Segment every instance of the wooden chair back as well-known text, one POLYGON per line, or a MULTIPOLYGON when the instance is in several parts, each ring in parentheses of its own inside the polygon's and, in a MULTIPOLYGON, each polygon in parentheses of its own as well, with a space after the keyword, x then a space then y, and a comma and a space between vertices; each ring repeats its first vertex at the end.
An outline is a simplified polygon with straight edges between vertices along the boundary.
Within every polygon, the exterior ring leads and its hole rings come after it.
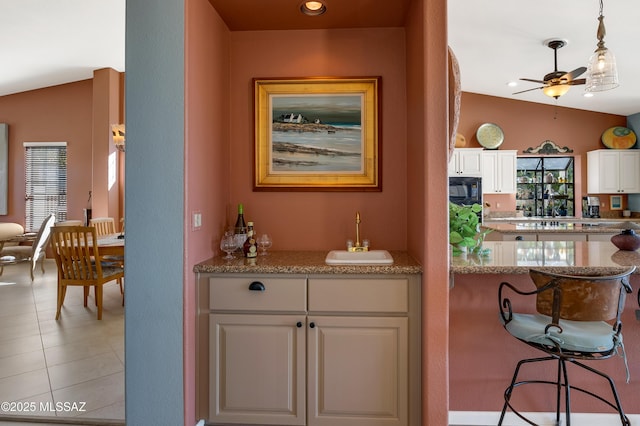
POLYGON ((92 218, 89 223, 89 226, 95 227, 98 236, 108 235, 109 234, 115 234, 116 232, 115 227, 115 223, 114 218, 110 217, 100 217, 96 218, 92 218))
POLYGON ((82 220, 66 220, 64 221, 60 221, 55 223, 55 226, 82 226, 83 224, 82 220))

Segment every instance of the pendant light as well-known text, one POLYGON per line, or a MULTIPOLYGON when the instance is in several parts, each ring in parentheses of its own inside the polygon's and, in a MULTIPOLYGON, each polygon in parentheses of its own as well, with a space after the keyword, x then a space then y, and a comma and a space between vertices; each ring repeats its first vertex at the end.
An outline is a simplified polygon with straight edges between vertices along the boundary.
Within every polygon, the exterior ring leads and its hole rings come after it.
POLYGON ((598 19, 599 23, 597 33, 598 42, 597 47, 590 59, 587 69, 586 84, 586 92, 594 92, 610 90, 619 86, 615 55, 605 47, 604 38, 606 34, 603 12, 603 0, 599 0, 600 10, 598 19))

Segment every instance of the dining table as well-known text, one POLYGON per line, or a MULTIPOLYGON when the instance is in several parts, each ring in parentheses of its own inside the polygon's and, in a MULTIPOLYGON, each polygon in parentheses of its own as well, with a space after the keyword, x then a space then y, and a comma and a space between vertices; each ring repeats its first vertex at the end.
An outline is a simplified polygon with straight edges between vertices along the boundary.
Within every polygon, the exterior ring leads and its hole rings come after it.
POLYGON ((115 234, 109 234, 98 237, 98 249, 101 256, 124 256, 124 251, 125 243, 124 234, 117 233, 115 234))

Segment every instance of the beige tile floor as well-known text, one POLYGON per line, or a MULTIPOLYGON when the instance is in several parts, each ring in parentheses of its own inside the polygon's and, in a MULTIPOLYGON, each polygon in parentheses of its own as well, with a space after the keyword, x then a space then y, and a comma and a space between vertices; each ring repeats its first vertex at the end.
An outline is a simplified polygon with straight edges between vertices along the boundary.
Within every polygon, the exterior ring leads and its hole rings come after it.
POLYGON ((45 262, 45 274, 36 268, 35 280, 31 283, 27 264, 7 266, 0 278, 0 403, 9 403, 0 405, 0 425, 5 426, 30 418, 41 421, 48 417, 52 424, 64 418, 74 418, 77 424, 95 424, 97 419, 112 420, 124 425, 124 310, 119 288, 115 281, 104 286, 103 319, 98 322, 92 289, 87 309, 83 306, 82 287, 68 289, 60 320, 55 321, 56 299, 56 264, 48 258, 45 262), (24 411, 16 412, 20 407, 24 411))

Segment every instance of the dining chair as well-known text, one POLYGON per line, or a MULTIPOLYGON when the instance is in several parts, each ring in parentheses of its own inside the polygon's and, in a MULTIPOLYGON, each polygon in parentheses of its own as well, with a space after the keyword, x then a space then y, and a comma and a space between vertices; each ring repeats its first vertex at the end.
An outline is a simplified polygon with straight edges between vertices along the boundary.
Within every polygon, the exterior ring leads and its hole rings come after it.
MULTIPOLYGON (((15 263, 27 262, 31 263, 30 273, 31 281, 34 281, 34 272, 37 262, 40 261, 42 272, 43 274, 45 272, 44 267, 45 249, 49 238, 51 228, 55 221, 55 214, 49 214, 42 223, 31 245, 16 245, 3 248, 2 252, 2 256, 11 256, 15 258, 15 263)), ((0 266, 0 275, 2 275, 3 270, 3 266, 0 266)))
POLYGON ((115 223, 114 218, 110 217, 99 217, 95 218, 91 218, 89 222, 89 226, 94 226, 96 229, 98 237, 99 236, 107 235, 116 233, 115 227, 115 223))
POLYGON ((555 388, 556 424, 560 424, 563 389, 566 425, 570 426, 571 400, 569 391, 577 391, 594 398, 616 410, 623 425, 629 426, 630 422, 622 408, 616 387, 612 378, 603 372, 581 362, 606 359, 618 353, 623 357, 629 381, 629 370, 623 344, 621 315, 624 308, 626 294, 632 292, 628 277, 636 270, 635 265, 618 274, 594 276, 566 275, 531 269, 530 276, 535 286, 535 290, 520 289, 507 282, 501 282, 498 291, 500 320, 509 334, 527 345, 544 352, 546 356, 519 360, 511 382, 504 393, 504 404, 498 425, 502 425, 507 409, 528 423, 535 424, 513 406, 511 400, 515 389, 528 384, 551 385, 555 388), (567 362, 599 376, 608 382, 612 395, 608 399, 592 390, 570 384, 567 362), (513 306, 522 306, 521 299, 529 296, 535 297, 535 313, 513 312, 513 306), (540 366, 533 380, 518 380, 519 371, 523 365, 540 366), (546 361, 557 361, 557 369, 544 369, 546 361), (553 371, 555 380, 542 376, 547 371, 553 371), (509 294, 518 305, 512 304, 509 294))
POLYGON ((51 245, 58 269, 58 281, 56 321, 60 318, 61 310, 68 286, 84 286, 84 304, 86 308, 90 288, 95 287, 95 300, 97 308, 97 319, 102 320, 102 313, 103 285, 108 282, 124 278, 124 269, 117 264, 105 263, 99 252, 98 237, 95 227, 73 226, 54 226, 51 231, 51 245))
MULTIPOLYGON (((98 236, 111 235, 116 234, 115 226, 115 222, 114 218, 110 217, 96 217, 89 220, 89 225, 95 227, 98 236)), ((124 258, 121 256, 104 256, 104 262, 111 262, 116 263, 122 268, 124 268, 124 258)), ((117 279, 121 294, 124 294, 122 279, 117 279)))

